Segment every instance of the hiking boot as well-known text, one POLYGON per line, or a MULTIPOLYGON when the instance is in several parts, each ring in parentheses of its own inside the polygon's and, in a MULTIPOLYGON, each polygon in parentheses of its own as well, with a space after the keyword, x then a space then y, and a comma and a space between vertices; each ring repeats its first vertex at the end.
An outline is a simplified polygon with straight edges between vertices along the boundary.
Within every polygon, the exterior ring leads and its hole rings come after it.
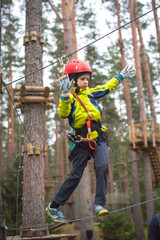
POLYGON ((107 214, 108 214, 108 210, 104 208, 100 205, 96 204, 94 204, 93 207, 93 209, 96 215, 99 216, 103 216, 107 214))
POLYGON ((50 207, 51 203, 49 203, 49 204, 46 208, 46 213, 51 217, 54 222, 62 222, 60 223, 66 222, 66 221, 65 217, 64 217, 62 212, 61 212, 60 208, 52 208, 50 207))

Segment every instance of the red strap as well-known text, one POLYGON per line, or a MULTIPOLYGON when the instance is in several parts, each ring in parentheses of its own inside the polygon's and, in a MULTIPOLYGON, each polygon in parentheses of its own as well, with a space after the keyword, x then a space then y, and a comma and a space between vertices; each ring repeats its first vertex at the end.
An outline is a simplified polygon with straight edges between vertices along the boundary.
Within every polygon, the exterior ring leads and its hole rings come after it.
POLYGON ((72 88, 71 91, 72 93, 75 97, 85 109, 87 112, 91 120, 92 119, 94 118, 92 116, 82 101, 79 97, 74 91, 72 88))
POLYGON ((71 91, 74 96, 84 108, 88 114, 89 116, 85 123, 87 124, 88 134, 88 139, 86 138, 82 138, 81 137, 82 141, 86 141, 87 139, 90 148, 93 150, 95 150, 97 148, 97 144, 95 140, 91 139, 90 140, 91 126, 91 120, 93 120, 93 118, 91 114, 90 113, 87 108, 79 97, 73 90, 72 88, 71 91), (92 147, 91 142, 91 140, 94 144, 94 147, 92 147))

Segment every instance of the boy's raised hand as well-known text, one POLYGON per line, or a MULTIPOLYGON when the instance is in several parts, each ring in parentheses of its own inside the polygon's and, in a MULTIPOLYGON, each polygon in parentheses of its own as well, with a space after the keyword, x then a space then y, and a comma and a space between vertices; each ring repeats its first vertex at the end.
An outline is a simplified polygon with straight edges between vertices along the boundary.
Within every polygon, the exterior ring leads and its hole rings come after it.
POLYGON ((133 65, 126 65, 124 69, 122 70, 120 74, 125 78, 131 78, 135 76, 136 74, 136 70, 133 65))
POLYGON ((57 74, 58 77, 57 82, 60 87, 60 89, 62 93, 65 97, 66 94, 68 96, 71 89, 74 83, 73 79, 71 82, 68 75, 63 75, 61 78, 59 74, 57 74))

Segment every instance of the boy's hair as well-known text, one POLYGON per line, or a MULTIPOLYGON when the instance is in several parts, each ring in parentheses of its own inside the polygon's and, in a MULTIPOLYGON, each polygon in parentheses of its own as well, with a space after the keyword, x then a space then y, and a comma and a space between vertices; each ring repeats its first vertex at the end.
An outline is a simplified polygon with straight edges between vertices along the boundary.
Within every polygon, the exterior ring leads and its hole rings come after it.
POLYGON ((91 76, 90 72, 86 72, 88 71, 84 72, 74 73, 72 73, 69 74, 69 77, 70 81, 73 79, 75 83, 74 84, 75 87, 77 87, 77 79, 82 76, 85 75, 89 75, 89 76, 91 80, 91 76))

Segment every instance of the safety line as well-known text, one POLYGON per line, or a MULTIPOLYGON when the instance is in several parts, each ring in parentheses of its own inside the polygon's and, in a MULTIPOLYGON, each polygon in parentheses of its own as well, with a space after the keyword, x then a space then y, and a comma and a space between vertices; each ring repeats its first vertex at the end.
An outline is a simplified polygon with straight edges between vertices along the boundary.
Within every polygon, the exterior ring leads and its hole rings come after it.
MULTIPOLYGON (((34 231, 39 231, 39 229, 34 229, 37 227, 43 227, 50 226, 54 226, 52 227, 53 229, 55 224, 55 228, 63 224, 61 223, 57 223, 59 224, 53 223, 50 224, 38 225, 31 226, 31 227, 15 228, 7 228, 6 226, 7 231, 13 231, 17 230, 22 231, 26 230, 25 231, 29 230, 34 231)), ((112 214, 122 211, 132 208, 137 207, 139 206, 153 201, 160 200, 160 197, 156 197, 158 198, 155 198, 148 200, 135 204, 122 208, 109 212, 109 214, 112 214)), ((97 218, 98 217, 93 215, 91 216, 90 216, 82 218, 72 220, 68 220, 67 222, 64 223, 72 223, 82 221, 93 218, 97 218)))
MULTIPOLYGON (((22 121, 20 116, 17 110, 14 102, 7 87, 5 83, 4 85, 5 89, 6 89, 10 100, 12 104, 17 116, 18 116, 19 119, 21 124, 22 124, 24 130, 27 130, 26 129, 24 123, 22 121)), ((31 143, 33 144, 33 142, 30 137, 30 136, 27 131, 26 131, 26 135, 27 135, 31 143)), ((2 82, 3 83, 4 83, 3 79, 2 82)))
MULTIPOLYGON (((160 5, 158 5, 158 6, 141 15, 134 19, 117 28, 106 34, 95 40, 84 46, 69 54, 63 57, 64 59, 69 57, 85 48, 106 37, 120 29, 135 21, 148 14, 160 7, 160 5)), ((41 68, 34 71, 21 77, 20 78, 13 81, 11 82, 14 83, 23 79, 24 78, 29 76, 51 66, 59 62, 58 60, 54 62, 41 68)), ((6 86, 10 85, 12 83, 6 83, 6 86)))
MULTIPOLYGON (((18 163, 17 178, 17 187, 16 202, 16 229, 18 226, 18 221, 19 205, 19 193, 20 177, 20 172, 23 170, 21 164, 21 155, 20 153, 18 157, 18 161, 19 165, 18 163)), ((19 123, 19 130, 18 128, 19 132, 18 131, 19 135, 19 144, 18 149, 19 147, 19 154, 21 150, 21 136, 20 138, 21 132, 21 126, 19 123)), ((16 231, 16 236, 18 233, 18 231, 16 231)))

